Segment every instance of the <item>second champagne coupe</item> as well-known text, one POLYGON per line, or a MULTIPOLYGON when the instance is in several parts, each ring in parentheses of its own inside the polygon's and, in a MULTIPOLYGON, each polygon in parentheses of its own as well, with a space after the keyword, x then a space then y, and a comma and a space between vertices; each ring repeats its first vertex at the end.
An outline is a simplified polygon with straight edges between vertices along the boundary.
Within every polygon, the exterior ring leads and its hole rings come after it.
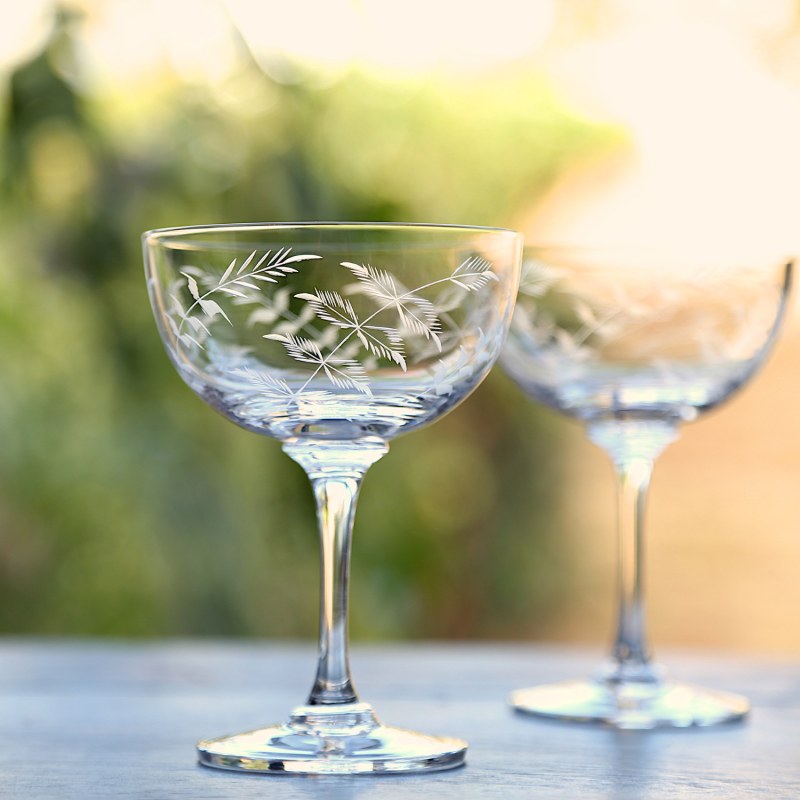
POLYGON ((433 421, 457 405, 480 383, 498 356, 510 319, 519 276, 522 237, 507 230, 451 226, 300 223, 214 226, 151 231, 143 236, 148 285, 156 319, 169 355, 182 378, 204 400, 240 427, 281 440, 284 451, 307 471, 316 498, 321 537, 322 565, 320 645, 316 676, 307 703, 294 709, 285 724, 199 742, 200 763, 218 768, 267 773, 392 773, 445 769, 463 764, 467 744, 461 740, 411 732, 381 724, 370 706, 357 697, 348 664, 347 615, 350 540, 357 495, 366 470, 386 453, 390 439, 433 421))
POLYGON ((774 342, 785 311, 793 267, 785 262, 703 260, 638 249, 526 249, 518 302, 502 361, 507 372, 530 397, 583 422, 590 439, 608 453, 618 474, 619 598, 618 623, 610 660, 595 680, 540 686, 514 692, 510 701, 517 710, 549 718, 601 722, 622 729, 701 726, 743 718, 749 705, 742 697, 666 681, 652 661, 646 634, 642 575, 644 504, 655 458, 677 437, 679 427, 720 404, 754 375, 774 342))

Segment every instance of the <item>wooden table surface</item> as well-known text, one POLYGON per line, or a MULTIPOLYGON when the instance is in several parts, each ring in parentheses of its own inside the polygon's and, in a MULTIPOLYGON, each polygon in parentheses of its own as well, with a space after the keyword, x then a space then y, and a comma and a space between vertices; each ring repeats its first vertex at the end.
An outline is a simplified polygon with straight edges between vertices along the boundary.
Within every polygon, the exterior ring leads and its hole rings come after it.
POLYGON ((504 704, 511 689, 542 682, 586 676, 595 666, 595 651, 484 643, 354 647, 352 661, 358 690, 388 724, 467 738, 470 744, 466 768, 426 775, 334 777, 241 775, 197 766, 193 746, 197 738, 252 729, 283 718, 290 706, 303 702, 313 676, 315 655, 312 644, 189 641, 146 643, 9 639, 0 643, 0 798, 35 800, 110 798, 164 799, 315 798, 338 800, 425 798, 607 798, 615 800, 630 798, 769 798, 773 800, 800 799, 800 662, 662 653, 673 677, 749 695, 754 707, 746 723, 701 730, 618 732, 602 728, 541 721, 513 714, 504 704))

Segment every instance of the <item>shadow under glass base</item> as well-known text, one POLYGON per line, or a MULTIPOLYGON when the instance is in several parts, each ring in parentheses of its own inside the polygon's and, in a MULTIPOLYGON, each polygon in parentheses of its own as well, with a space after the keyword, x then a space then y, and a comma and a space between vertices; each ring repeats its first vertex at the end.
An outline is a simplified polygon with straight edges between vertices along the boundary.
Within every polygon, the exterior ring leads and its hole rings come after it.
POLYGON ((249 732, 200 741, 197 746, 200 763, 206 766, 228 770, 272 774, 389 774, 443 770, 462 766, 465 761, 467 743, 460 739, 428 735, 381 725, 368 704, 361 703, 344 706, 305 706, 295 709, 287 723, 249 732))
POLYGON ((597 680, 565 682, 517 690, 510 695, 509 702, 516 711, 545 718, 573 722, 597 723, 620 729, 688 728, 694 726, 708 726, 742 720, 749 712, 749 701, 741 696, 668 681, 654 684, 614 684, 597 680))

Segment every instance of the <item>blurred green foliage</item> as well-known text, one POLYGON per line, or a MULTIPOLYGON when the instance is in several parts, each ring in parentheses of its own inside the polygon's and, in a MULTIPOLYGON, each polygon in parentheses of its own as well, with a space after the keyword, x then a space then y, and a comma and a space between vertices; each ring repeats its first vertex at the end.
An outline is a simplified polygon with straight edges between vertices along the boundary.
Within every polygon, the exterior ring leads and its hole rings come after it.
MULTIPOLYGON (((259 439, 218 417, 183 386, 163 353, 149 309, 142 272, 138 234, 147 228, 204 222, 321 219, 395 220, 508 225, 576 157, 608 144, 610 133, 569 112, 539 77, 521 70, 482 78, 391 80, 356 71, 326 82, 307 69, 285 64, 280 82, 263 72, 242 44, 237 70, 213 90, 167 74, 146 92, 121 86, 114 98, 82 88, 74 30, 81 20, 62 13, 45 50, 5 76, 0 185, 0 358, 0 629, 4 632, 136 635, 199 634, 309 636, 316 632, 318 557, 312 497, 305 477, 273 441, 259 439)), ((366 478, 355 531, 352 624, 356 637, 529 636, 546 604, 557 603, 567 588, 553 514, 560 494, 548 465, 558 456, 556 431, 497 373, 467 403, 429 429, 396 442, 366 478)))

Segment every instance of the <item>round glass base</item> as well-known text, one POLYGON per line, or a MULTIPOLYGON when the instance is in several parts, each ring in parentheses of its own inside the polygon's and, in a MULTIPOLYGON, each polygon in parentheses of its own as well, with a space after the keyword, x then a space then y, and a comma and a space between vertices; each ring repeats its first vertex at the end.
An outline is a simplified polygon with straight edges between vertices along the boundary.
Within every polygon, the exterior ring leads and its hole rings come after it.
POLYGON ((519 712, 562 721, 597 723, 620 729, 683 728, 695 726, 709 726, 743 719, 749 711, 749 702, 742 696, 710 690, 674 682, 662 682, 645 684, 629 683, 607 683, 600 681, 576 681, 546 685, 518 690, 510 694, 509 703, 519 712))
POLYGON ((210 767, 238 771, 272 774, 386 774, 433 771, 455 768, 464 764, 468 743, 460 739, 427 735, 380 724, 369 705, 361 703, 338 707, 301 707, 295 710, 287 723, 249 732, 200 741, 197 746, 200 763, 210 767))

